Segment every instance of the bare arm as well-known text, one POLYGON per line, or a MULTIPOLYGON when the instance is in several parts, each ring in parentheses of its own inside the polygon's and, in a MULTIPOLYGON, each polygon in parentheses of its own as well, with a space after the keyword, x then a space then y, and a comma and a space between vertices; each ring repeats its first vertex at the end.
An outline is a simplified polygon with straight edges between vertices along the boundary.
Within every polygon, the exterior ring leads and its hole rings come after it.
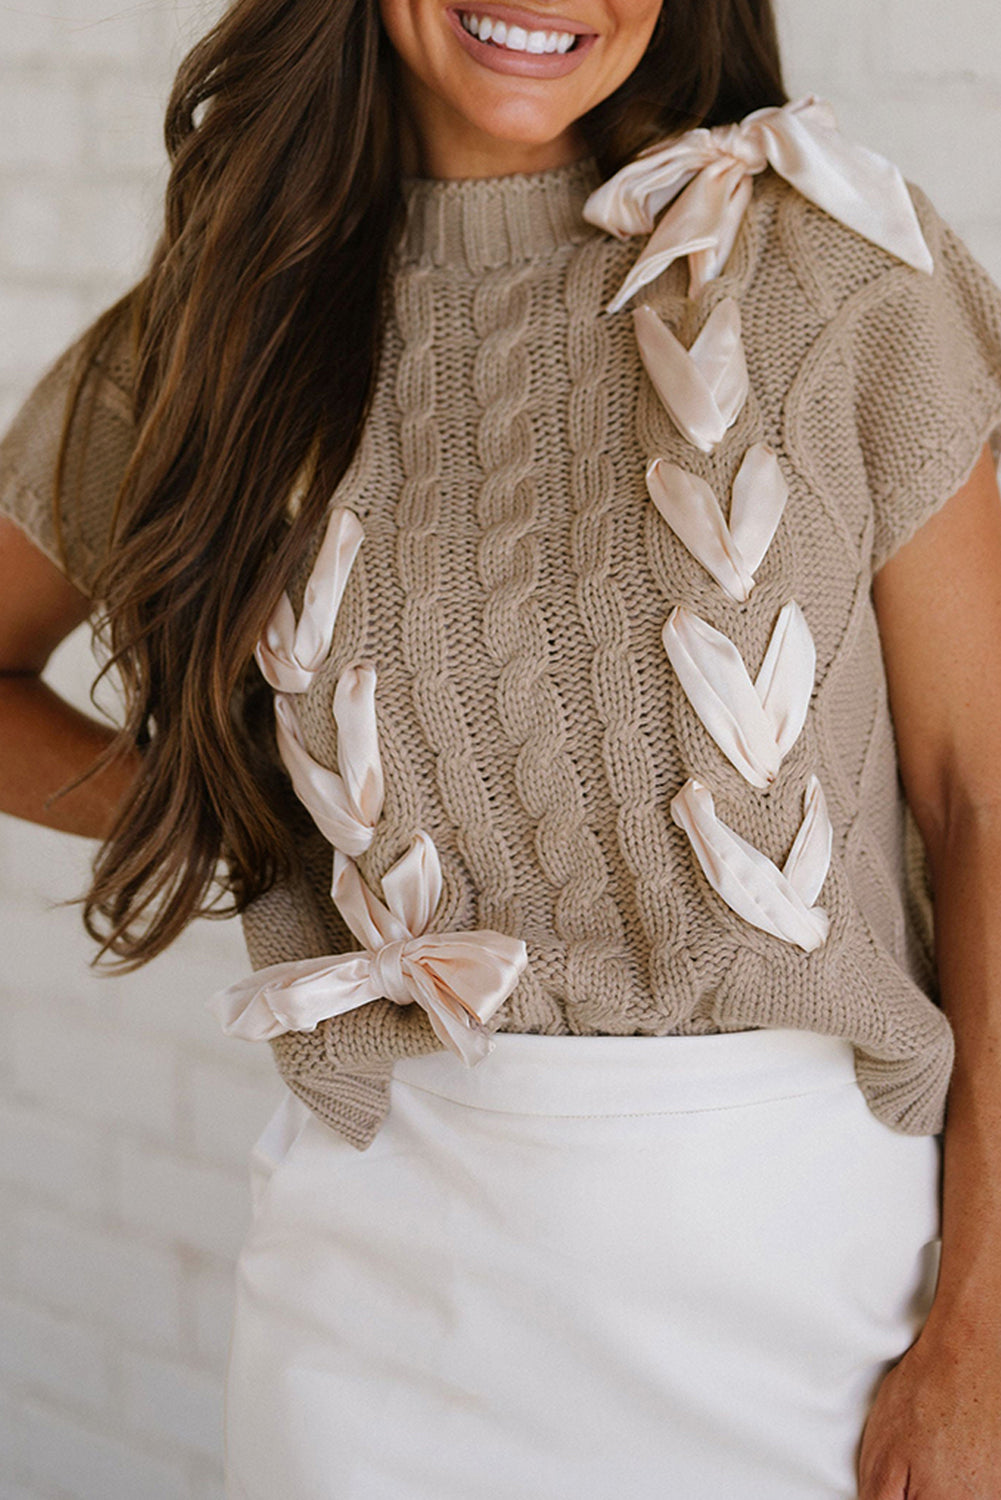
POLYGON ((944 1151, 942 1263, 935 1301, 922 1335, 882 1386, 867 1428, 862 1467, 862 1500, 895 1500, 907 1493, 933 1500, 956 1500, 957 1495, 998 1496, 1001 1461, 1001 502, 990 455, 986 450, 966 485, 876 574, 874 590, 904 786, 928 852, 934 888, 936 955, 943 1002, 956 1036, 956 1062, 948 1098, 944 1151))
POLYGON ((135 774, 137 759, 111 766, 46 807, 46 799, 90 766, 111 740, 114 731, 68 704, 42 681, 40 675, 52 651, 90 612, 90 603, 14 523, 0 516, 0 811, 71 833, 99 839, 107 833, 115 809, 135 774))

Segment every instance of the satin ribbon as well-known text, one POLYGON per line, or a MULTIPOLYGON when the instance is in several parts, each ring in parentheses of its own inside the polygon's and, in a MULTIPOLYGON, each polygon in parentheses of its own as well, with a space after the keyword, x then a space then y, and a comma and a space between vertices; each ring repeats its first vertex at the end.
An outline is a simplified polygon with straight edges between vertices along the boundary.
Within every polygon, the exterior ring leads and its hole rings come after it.
POLYGON ((330 650, 334 627, 350 572, 364 535, 361 523, 353 511, 338 506, 332 512, 305 591, 300 619, 296 624, 294 611, 287 593, 283 592, 255 649, 255 657, 266 680, 277 692, 298 693, 306 691, 330 650))
POLYGON ((481 1060, 493 1046, 486 1023, 512 992, 528 962, 525 942, 488 929, 454 933, 427 933, 442 892, 440 863, 432 838, 419 831, 409 851, 381 878, 386 905, 366 885, 352 858, 369 847, 383 806, 384 790, 374 699, 377 672, 369 662, 353 663, 342 672, 334 692, 333 715, 337 731, 338 772, 318 764, 305 747, 294 698, 307 690, 329 654, 336 619, 364 531, 356 515, 344 507, 333 510, 307 585, 298 623, 287 593, 283 593, 254 652, 261 671, 275 692, 276 741, 296 794, 334 850, 332 898, 352 933, 363 945, 362 951, 287 962, 263 968, 212 996, 208 1003, 227 1034, 250 1040, 269 1040, 288 1031, 312 1031, 321 1022, 384 997, 399 1005, 420 1004, 439 1039, 469 1066, 481 1060))
POLYGON ((633 310, 635 334, 645 368, 664 407, 683 435, 702 452, 712 452, 738 417, 748 394, 748 376, 742 339, 739 307, 733 298, 726 298, 716 307, 688 351, 650 306, 644 305, 633 310))
POLYGON ((583 216, 589 222, 623 239, 640 233, 651 236, 607 310, 618 311, 640 287, 657 277, 682 255, 689 258, 691 296, 696 296, 725 266, 753 191, 751 178, 770 166, 810 201, 865 238, 920 271, 931 272, 933 263, 903 176, 891 161, 841 136, 831 106, 811 94, 785 105, 756 110, 737 124, 693 129, 646 150, 593 192, 584 205, 583 216), (670 207, 654 229, 656 216, 670 203, 670 207))
POLYGON ((695 712, 724 755, 750 784, 762 790, 774 783, 782 761, 802 731, 813 687, 816 657, 814 643, 802 611, 793 599, 779 613, 758 677, 752 682, 739 652, 731 640, 684 606, 674 608, 663 629, 662 639, 670 661, 695 712))
POLYGON ((788 490, 774 451, 763 442, 752 446, 747 452, 733 484, 728 525, 713 491, 705 481, 659 457, 651 461, 646 472, 647 490, 655 507, 683 544, 734 601, 746 602, 755 584, 754 573, 769 548, 788 500, 788 490))
POLYGON ((369 663, 359 663, 346 668, 338 680, 333 699, 333 716, 337 732, 337 755, 339 774, 319 764, 306 750, 292 694, 274 693, 277 747, 297 795, 328 842, 352 858, 369 848, 383 807, 384 789, 375 708, 376 671, 369 663))
POLYGON ((441 895, 441 869, 432 839, 421 831, 403 857, 381 877, 386 905, 369 890, 352 860, 335 851, 332 896, 350 930, 363 946, 361 951, 283 963, 264 968, 212 996, 208 1003, 226 1034, 250 1040, 269 1040, 288 1031, 312 1031, 322 1021, 346 1013, 379 998, 423 1007, 441 1043, 471 1066, 487 1055, 492 1045, 486 1024, 511 993, 528 962, 525 943, 489 929, 428 934, 427 930, 441 895))
POLYGON ((812 775, 806 789, 804 816, 783 870, 717 818, 711 792, 697 780, 689 779, 671 802, 672 820, 686 832, 707 881, 734 912, 750 924, 810 953, 825 943, 829 929, 829 915, 815 904, 829 869, 833 839, 833 832, 819 780, 812 775))

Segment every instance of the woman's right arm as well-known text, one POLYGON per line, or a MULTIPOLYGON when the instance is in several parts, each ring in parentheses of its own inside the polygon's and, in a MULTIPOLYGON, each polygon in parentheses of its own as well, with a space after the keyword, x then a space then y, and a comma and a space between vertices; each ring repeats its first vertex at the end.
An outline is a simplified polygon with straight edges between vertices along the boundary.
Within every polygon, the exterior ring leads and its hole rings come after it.
POLYGON ((54 648, 91 613, 91 603, 27 537, 15 523, 0 515, 0 811, 70 833, 100 839, 109 831, 115 811, 137 770, 140 753, 115 762, 50 804, 53 794, 88 769, 113 738, 114 730, 72 707, 43 682, 40 675, 54 648))

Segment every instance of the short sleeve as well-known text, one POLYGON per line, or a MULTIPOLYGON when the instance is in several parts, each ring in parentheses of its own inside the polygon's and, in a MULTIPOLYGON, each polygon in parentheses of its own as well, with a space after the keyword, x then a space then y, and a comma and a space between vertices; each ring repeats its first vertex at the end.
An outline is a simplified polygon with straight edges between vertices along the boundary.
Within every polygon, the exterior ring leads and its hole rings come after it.
POLYGON ((986 441, 1001 456, 1001 291, 919 188, 908 186, 935 263, 931 275, 901 265, 884 274, 855 329, 855 364, 858 431, 875 515, 871 569, 875 573, 966 481, 986 441))
POLYGON ((62 354, 31 391, 0 443, 0 513, 14 521, 85 596, 95 598, 95 579, 106 554, 119 488, 135 443, 131 390, 133 364, 129 350, 127 318, 119 317, 96 355, 92 355, 81 385, 67 447, 57 531, 53 505, 58 454, 67 404, 79 375, 86 334, 62 354))

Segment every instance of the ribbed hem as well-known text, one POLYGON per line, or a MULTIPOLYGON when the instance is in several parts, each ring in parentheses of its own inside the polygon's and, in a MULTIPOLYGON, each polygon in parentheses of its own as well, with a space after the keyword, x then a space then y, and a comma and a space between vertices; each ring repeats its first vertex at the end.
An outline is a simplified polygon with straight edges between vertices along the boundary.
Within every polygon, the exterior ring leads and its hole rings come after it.
POLYGON ((464 179, 404 178, 402 184, 408 214, 396 253, 401 263, 456 267, 473 273, 546 256, 559 247, 578 243, 602 233, 580 216, 585 201, 603 179, 593 156, 571 164, 535 173, 464 179))
POLYGON ((365 1150, 373 1141, 388 1113, 390 1101, 390 1084, 393 1064, 391 1059, 363 1073, 338 1072, 319 1086, 310 1086, 310 1081, 279 1069, 284 1081, 291 1091, 325 1124, 358 1150, 365 1150))

